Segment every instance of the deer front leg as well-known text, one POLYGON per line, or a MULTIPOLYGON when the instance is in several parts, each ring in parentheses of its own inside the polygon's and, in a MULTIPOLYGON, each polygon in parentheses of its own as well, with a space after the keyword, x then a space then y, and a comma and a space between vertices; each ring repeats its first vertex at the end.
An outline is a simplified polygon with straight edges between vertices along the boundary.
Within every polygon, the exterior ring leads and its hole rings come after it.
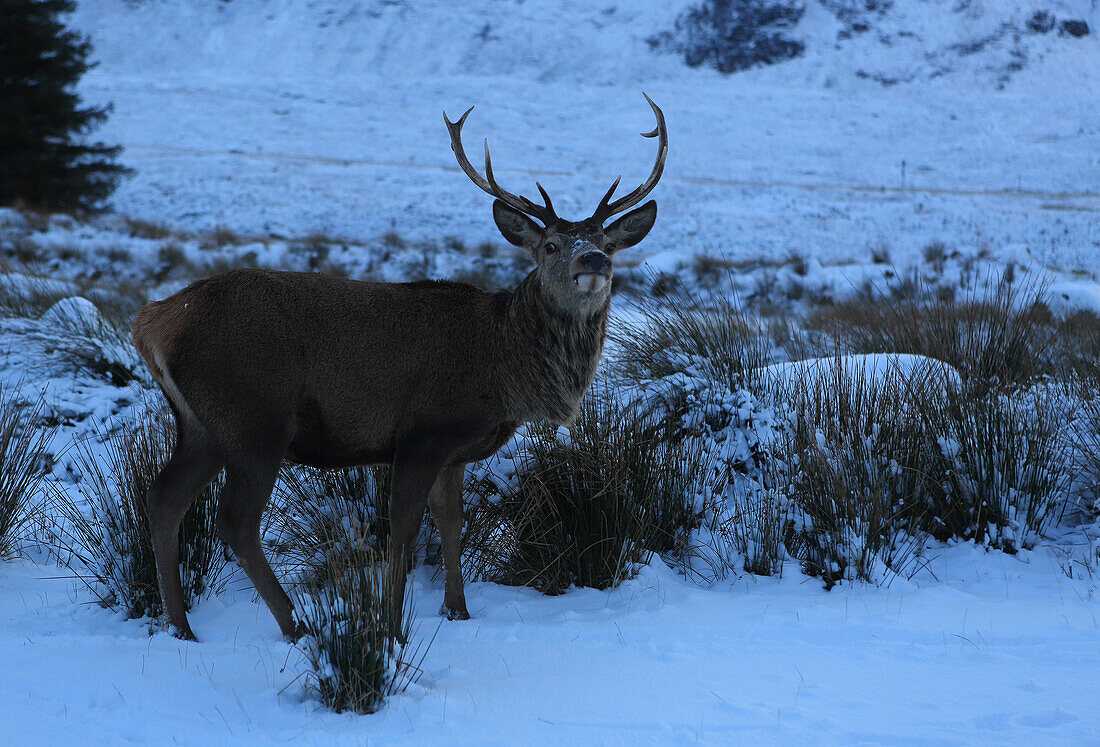
POLYGON ((464 521, 462 491, 466 464, 447 466, 440 474, 429 498, 429 506, 433 518, 439 530, 446 573, 444 604, 439 613, 451 620, 466 620, 470 618, 465 599, 461 560, 461 537, 464 521))

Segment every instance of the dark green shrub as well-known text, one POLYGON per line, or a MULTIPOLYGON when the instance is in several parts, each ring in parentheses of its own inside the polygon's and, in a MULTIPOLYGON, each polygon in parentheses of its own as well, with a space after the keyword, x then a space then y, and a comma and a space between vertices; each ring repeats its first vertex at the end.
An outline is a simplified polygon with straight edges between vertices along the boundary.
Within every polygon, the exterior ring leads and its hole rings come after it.
POLYGON ((0 100, 5 104, 0 126, 0 206, 22 202, 33 206, 60 209, 96 209, 115 190, 118 180, 129 171, 114 161, 121 148, 83 141, 85 135, 106 120, 111 107, 82 107, 76 88, 79 79, 92 65, 86 61, 92 46, 83 35, 66 29, 59 17, 74 10, 74 0, 6 0, 3 11, 3 24, 0 28, 0 100))

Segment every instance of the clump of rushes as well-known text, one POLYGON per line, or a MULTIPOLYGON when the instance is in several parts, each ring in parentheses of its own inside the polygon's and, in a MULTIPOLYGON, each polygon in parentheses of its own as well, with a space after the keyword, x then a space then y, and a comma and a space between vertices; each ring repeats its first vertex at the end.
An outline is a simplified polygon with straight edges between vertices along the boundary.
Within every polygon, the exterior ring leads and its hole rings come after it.
POLYGON ((817 377, 800 377, 789 393, 792 417, 782 452, 785 460, 775 481, 785 504, 784 540, 790 553, 801 561, 806 574, 822 577, 828 589, 842 579, 875 580, 879 565, 889 573, 902 573, 920 550, 924 515, 931 503, 941 503, 942 488, 932 476, 938 463, 935 440, 919 413, 932 406, 936 390, 945 384, 928 371, 875 373, 862 366, 851 372, 838 360, 830 369, 817 377))
POLYGON ((622 406, 614 390, 600 386, 583 400, 580 413, 566 433, 548 428, 532 429, 511 484, 499 487, 499 501, 484 505, 471 519, 473 536, 484 538, 485 545, 467 549, 483 568, 493 569, 491 580, 534 587, 548 594, 560 594, 573 585, 603 589, 618 585, 654 552, 676 557, 685 553, 691 531, 699 525, 701 508, 697 503, 712 470, 704 450, 689 440, 668 438, 663 420, 622 406))
POLYGON ((56 426, 43 425, 42 420, 42 401, 30 405, 0 386, 0 558, 9 558, 17 553, 25 529, 33 514, 32 503, 48 470, 49 455, 46 451, 56 431, 56 426))
POLYGON ((386 465, 335 470, 293 468, 284 470, 272 506, 269 529, 265 534, 272 549, 303 585, 317 589, 328 581, 331 570, 369 564, 387 549, 389 534, 388 517, 391 469, 386 465))
POLYGON ((1022 548, 1031 548, 1035 540, 1062 511, 1072 477, 1070 446, 1059 429, 1059 402, 1056 396, 1044 390, 1035 390, 1013 398, 992 394, 981 396, 948 387, 940 408, 926 413, 929 430, 942 435, 937 441, 943 464, 939 469, 945 491, 936 495, 925 526, 937 538, 957 537, 974 540, 1013 553, 1022 548))
POLYGON ((659 296, 643 296, 636 306, 641 320, 620 322, 612 328, 610 336, 617 349, 617 367, 628 380, 639 382, 663 378, 685 371, 696 372, 732 391, 752 384, 753 374, 769 363, 771 344, 740 305, 725 293, 713 292, 696 297, 680 285, 659 296))
POLYGON ((326 555, 323 561, 326 567, 319 576, 324 580, 311 587, 299 586, 293 590, 297 616, 305 636, 300 642, 312 670, 309 674, 310 687, 326 706, 336 711, 375 712, 388 696, 401 692, 419 676, 419 664, 431 643, 417 649, 397 641, 410 641, 412 605, 406 600, 399 631, 393 630, 393 600, 385 582, 386 564, 375 550, 352 556, 336 553, 326 555))
POLYGON ((812 322, 836 334, 843 351, 854 353, 908 353, 928 356, 947 363, 956 369, 969 387, 978 391, 1014 389, 1024 386, 1052 370, 1051 345, 1052 340, 1051 315, 1045 303, 1045 290, 1006 275, 998 283, 980 289, 959 300, 954 295, 933 294, 922 288, 912 295, 879 299, 861 299, 820 310, 812 322))
MULTIPOLYGON (((157 617, 162 613, 159 587, 146 510, 148 489, 170 456, 175 442, 174 425, 169 414, 158 410, 106 436, 76 443, 75 465, 81 477, 73 489, 81 497, 78 501, 66 492, 56 497, 59 519, 55 533, 63 561, 107 607, 123 610, 128 618, 157 617)), ((215 511, 222 483, 220 478, 205 488, 185 514, 179 533, 181 573, 187 609, 199 598, 218 588, 226 557, 217 534, 215 511)))

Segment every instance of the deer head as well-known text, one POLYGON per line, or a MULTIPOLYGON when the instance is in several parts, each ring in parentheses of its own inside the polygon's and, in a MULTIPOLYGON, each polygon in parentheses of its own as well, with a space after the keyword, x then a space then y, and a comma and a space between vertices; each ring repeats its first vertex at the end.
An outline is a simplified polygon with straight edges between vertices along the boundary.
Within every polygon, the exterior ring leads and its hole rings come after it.
POLYGON ((535 183, 544 204, 539 205, 525 197, 505 191, 495 180, 488 143, 485 142, 485 177, 481 176, 467 158, 461 140, 462 128, 473 107, 469 109, 454 123, 443 113, 450 134, 452 149, 461 168, 476 185, 496 199, 493 205, 493 216, 498 228, 506 240, 529 251, 536 264, 536 273, 541 290, 561 308, 595 310, 605 306, 610 294, 614 255, 618 251, 635 245, 645 238, 655 222, 657 210, 656 202, 652 200, 605 226, 610 218, 637 205, 654 189, 662 174, 668 147, 668 138, 663 112, 647 95, 643 94, 655 114, 657 127, 642 137, 658 138, 658 153, 652 172, 643 184, 627 195, 611 201, 622 177, 616 179, 590 217, 575 223, 556 216, 550 197, 540 183, 535 183))

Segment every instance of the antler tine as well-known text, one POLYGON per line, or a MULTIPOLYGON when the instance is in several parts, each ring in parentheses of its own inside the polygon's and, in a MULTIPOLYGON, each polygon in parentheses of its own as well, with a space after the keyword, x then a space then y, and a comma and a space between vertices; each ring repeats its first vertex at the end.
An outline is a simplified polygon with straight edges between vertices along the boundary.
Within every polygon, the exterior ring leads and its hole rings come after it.
MULTIPOLYGON (((622 178, 620 174, 602 198, 598 206, 594 215, 598 216, 602 215, 604 211, 608 210, 608 202, 617 188, 622 178)), ((611 213, 607 213, 609 216, 611 213)))
POLYGON ((556 219, 548 200, 546 206, 538 206, 527 198, 507 192, 497 183, 492 168, 490 150, 486 139, 484 144, 485 158, 485 174, 495 196, 517 209, 542 221, 547 226, 556 219))
POLYGON ((605 221, 611 216, 624 211, 632 207, 643 200, 656 186, 662 174, 668 149, 668 135, 663 112, 644 91, 643 95, 655 114, 657 127, 649 133, 641 133, 642 137, 650 138, 659 137, 658 150, 655 164, 651 173, 644 183, 630 193, 608 205, 608 201, 619 183, 618 178, 598 206, 593 216, 601 222, 605 221))
POLYGON ((486 178, 481 176, 472 165, 465 153, 461 140, 461 132, 465 121, 474 108, 472 105, 456 122, 451 122, 444 111, 443 116, 450 136, 452 149, 460 166, 466 175, 480 188, 487 193, 503 201, 518 210, 532 216, 547 225, 557 220, 550 202, 544 191, 539 187, 547 204, 542 208, 526 198, 509 193, 498 184, 492 171, 491 160, 487 140, 485 142, 485 150, 486 178))

